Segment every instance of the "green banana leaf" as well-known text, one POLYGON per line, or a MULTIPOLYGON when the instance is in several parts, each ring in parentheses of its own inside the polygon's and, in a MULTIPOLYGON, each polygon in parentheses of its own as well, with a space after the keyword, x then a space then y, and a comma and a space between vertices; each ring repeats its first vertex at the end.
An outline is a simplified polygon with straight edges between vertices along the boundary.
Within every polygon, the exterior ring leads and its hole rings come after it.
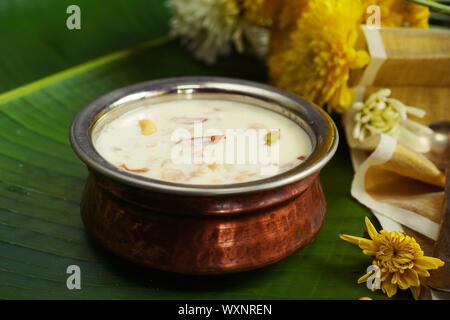
MULTIPOLYGON (((105 251, 88 237, 79 217, 79 201, 87 170, 71 150, 68 140, 69 126, 76 113, 93 99, 119 87, 142 81, 164 77, 188 75, 219 75, 265 82, 265 68, 262 62, 246 56, 234 56, 222 59, 215 67, 208 67, 195 60, 177 42, 167 37, 169 14, 162 1, 137 0, 77 1, 82 13, 82 30, 70 31, 65 28, 66 7, 74 1, 49 0, 35 1, 6 0, 0 2, 0 32, 2 41, 0 53, 0 298, 79 299, 182 299, 221 298, 356 299, 362 296, 384 299, 382 292, 372 292, 355 281, 372 261, 356 248, 339 239, 340 232, 363 236, 364 232, 363 218, 371 213, 350 197, 350 186, 353 173, 347 148, 343 138, 335 159, 323 170, 322 179, 328 202, 326 223, 313 243, 281 262, 259 270, 234 275, 207 277, 176 275, 143 268, 122 260, 105 251), (67 266, 75 264, 81 267, 81 290, 67 290, 67 266)), ((411 298, 408 292, 399 298, 411 298)))

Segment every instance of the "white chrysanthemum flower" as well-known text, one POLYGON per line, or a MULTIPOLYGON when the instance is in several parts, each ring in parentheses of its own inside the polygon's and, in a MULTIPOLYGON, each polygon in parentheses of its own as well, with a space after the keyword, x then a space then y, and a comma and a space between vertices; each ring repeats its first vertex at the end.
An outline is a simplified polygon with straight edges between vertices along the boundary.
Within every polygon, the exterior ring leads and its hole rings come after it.
POLYGON ((172 36, 179 36, 186 45, 194 53, 195 57, 209 64, 215 63, 218 56, 229 54, 233 46, 238 52, 244 52, 244 42, 251 47, 252 51, 259 56, 263 56, 267 53, 268 45, 269 33, 267 29, 251 24, 244 19, 239 4, 239 0, 168 0, 168 5, 172 12, 172 17, 170 23, 172 36))
POLYGON ((386 134, 397 138, 401 143, 417 152, 424 153, 429 151, 430 147, 428 137, 433 133, 431 129, 412 120, 408 119, 409 114, 420 118, 425 115, 425 111, 416 107, 407 106, 397 99, 390 98, 391 92, 389 89, 383 89, 371 95, 364 103, 360 102, 354 104, 352 109, 356 110, 354 117, 353 137, 361 142, 370 136, 377 134, 386 134))
POLYGON ((186 44, 194 53, 196 57, 210 64, 214 63, 219 55, 227 55, 231 50, 232 43, 238 51, 243 51, 243 32, 242 25, 240 21, 240 10, 236 0, 169 0, 168 3, 173 15, 170 22, 171 26, 171 33, 175 36, 180 36, 186 44))
POLYGON ((244 22, 243 25, 243 31, 244 35, 249 47, 251 48, 251 52, 259 58, 263 59, 267 56, 269 48, 270 37, 270 33, 268 29, 264 27, 256 25, 251 25, 250 23, 244 22))

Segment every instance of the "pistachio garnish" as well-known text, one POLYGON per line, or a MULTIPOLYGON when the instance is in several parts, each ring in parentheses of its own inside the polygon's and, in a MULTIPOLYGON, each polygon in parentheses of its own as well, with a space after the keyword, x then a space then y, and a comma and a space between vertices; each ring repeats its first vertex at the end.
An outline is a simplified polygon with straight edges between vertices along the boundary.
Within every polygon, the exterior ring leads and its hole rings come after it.
POLYGON ((144 135, 149 135, 153 134, 156 130, 156 126, 151 120, 147 119, 143 119, 139 121, 139 125, 141 130, 141 133, 144 135))
POLYGON ((272 131, 266 134, 265 139, 266 145, 271 146, 279 140, 280 136, 280 132, 279 130, 277 131, 272 131))

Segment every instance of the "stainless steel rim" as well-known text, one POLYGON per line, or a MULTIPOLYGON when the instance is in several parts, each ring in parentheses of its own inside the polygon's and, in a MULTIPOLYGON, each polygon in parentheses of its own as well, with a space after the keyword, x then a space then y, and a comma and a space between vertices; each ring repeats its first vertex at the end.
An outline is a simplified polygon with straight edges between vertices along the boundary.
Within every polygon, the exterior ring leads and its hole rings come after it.
POLYGON ((72 124, 70 132, 70 140, 74 151, 90 169, 117 181, 139 188, 160 192, 187 195, 209 196, 246 193, 272 189, 293 183, 309 176, 320 170, 332 157, 336 151, 338 143, 338 134, 336 126, 327 113, 320 108, 298 97, 270 86, 248 81, 216 77, 180 77, 144 82, 119 89, 105 95, 94 101, 78 113, 72 124), (91 140, 91 129, 100 115, 124 103, 135 102, 145 99, 167 95, 180 94, 200 94, 203 93, 218 93, 222 94, 248 97, 280 106, 302 119, 315 142, 315 147, 312 154, 300 165, 284 173, 267 178, 238 184, 218 185, 196 185, 172 183, 143 177, 121 171, 107 161, 97 153, 91 140))

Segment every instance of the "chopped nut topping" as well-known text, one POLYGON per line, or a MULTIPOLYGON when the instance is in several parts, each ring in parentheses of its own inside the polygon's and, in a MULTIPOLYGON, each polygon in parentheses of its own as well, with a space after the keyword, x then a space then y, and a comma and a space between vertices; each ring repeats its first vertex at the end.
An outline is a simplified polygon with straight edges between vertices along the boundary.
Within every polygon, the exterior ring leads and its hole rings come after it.
POLYGON ((199 177, 207 173, 207 171, 205 167, 204 166, 200 166, 192 172, 191 176, 194 177, 199 177))
POLYGON ((256 175, 257 174, 249 171, 241 171, 238 176, 234 177, 235 182, 242 182, 248 180, 256 175))
POLYGON ((144 135, 149 135, 153 134, 156 130, 156 126, 151 120, 147 119, 143 119, 139 121, 139 125, 141 130, 141 133, 144 135))
POLYGON ((213 144, 218 142, 223 139, 226 139, 226 136, 224 135, 212 135, 210 138, 211 143, 213 143, 213 144))
POLYGON ((209 164, 208 167, 209 169, 214 171, 215 170, 216 170, 221 166, 216 163, 211 163, 213 164, 209 164))
POLYGON ((133 169, 128 168, 126 164, 120 164, 119 167, 127 171, 135 173, 145 173, 151 170, 147 169, 149 168, 133 169))
POLYGON ((189 124, 202 123, 207 121, 208 119, 209 118, 199 117, 175 117, 171 119, 173 121, 180 124, 189 124))
POLYGON ((177 169, 164 169, 162 172, 162 179, 172 181, 176 181, 185 180, 185 178, 184 174, 181 170, 177 169))

